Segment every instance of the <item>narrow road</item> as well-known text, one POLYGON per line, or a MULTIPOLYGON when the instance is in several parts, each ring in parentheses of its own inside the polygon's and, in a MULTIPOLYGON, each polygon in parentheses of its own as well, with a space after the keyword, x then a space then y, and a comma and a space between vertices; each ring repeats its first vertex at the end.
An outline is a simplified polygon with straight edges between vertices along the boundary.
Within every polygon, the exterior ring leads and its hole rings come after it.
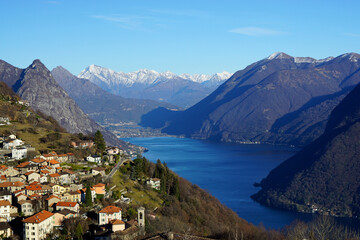
POLYGON ((121 166, 124 162, 129 161, 129 159, 120 159, 119 161, 111 171, 108 175, 104 176, 103 181, 104 182, 106 182, 110 180, 116 172, 121 166))

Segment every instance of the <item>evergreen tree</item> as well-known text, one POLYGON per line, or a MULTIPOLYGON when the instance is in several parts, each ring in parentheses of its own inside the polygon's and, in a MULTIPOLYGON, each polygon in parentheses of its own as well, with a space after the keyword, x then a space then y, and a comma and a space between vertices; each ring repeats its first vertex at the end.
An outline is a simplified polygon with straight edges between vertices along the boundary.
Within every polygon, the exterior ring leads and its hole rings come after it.
POLYGON ((149 175, 150 167, 150 163, 144 156, 143 159, 143 173, 148 176, 149 175))
POLYGON ((83 231, 82 227, 80 223, 78 223, 78 226, 77 224, 75 235, 77 238, 77 239, 81 240, 80 239, 82 240, 83 238, 82 239, 83 231))
POLYGON ((179 185, 179 181, 178 177, 173 175, 174 179, 173 178, 173 183, 170 190, 170 195, 174 195, 177 199, 180 199, 180 192, 179 185))
POLYGON ((96 132, 94 136, 94 143, 96 144, 96 148, 101 155, 105 150, 106 148, 106 144, 102 134, 99 130, 97 131, 96 132))
POLYGON ((160 160, 158 159, 156 164, 154 172, 153 177, 157 178, 161 178, 162 169, 162 165, 160 160))
POLYGON ((135 178, 140 178, 142 176, 143 170, 143 159, 141 158, 136 158, 134 161, 135 167, 134 165, 134 169, 135 173, 134 174, 135 178))
POLYGON ((90 186, 88 187, 87 187, 85 195, 85 205, 88 206, 92 206, 92 197, 91 190, 90 186))

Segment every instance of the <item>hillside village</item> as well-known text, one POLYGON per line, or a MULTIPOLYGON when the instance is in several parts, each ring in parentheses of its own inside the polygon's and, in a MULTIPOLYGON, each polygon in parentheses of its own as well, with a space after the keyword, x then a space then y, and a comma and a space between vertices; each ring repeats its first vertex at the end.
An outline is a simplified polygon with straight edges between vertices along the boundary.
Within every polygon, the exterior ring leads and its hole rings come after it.
MULTIPOLYGON (((129 222, 122 218, 122 209, 115 205, 102 206, 99 200, 109 198, 113 195, 105 183, 118 168, 125 162, 131 162, 130 157, 117 147, 107 147, 104 156, 90 155, 83 159, 77 159, 73 153, 58 154, 54 151, 29 158, 28 152, 36 150, 14 135, 0 136, 0 160, 2 164, 0 168, 0 236, 7 238, 19 237, 24 239, 33 240, 44 239, 50 236, 57 238, 61 235, 59 231, 63 228, 66 220, 78 218, 87 221, 89 211, 98 215, 94 218, 97 223, 90 234, 93 239, 111 239, 111 235, 120 233, 117 239, 124 239, 133 238, 143 233, 145 225, 145 209, 141 206, 137 211, 139 216, 129 222), (13 222, 22 223, 22 229, 17 225, 13 226, 13 222), (88 207, 96 203, 96 208, 88 207)), ((70 145, 75 149, 89 149, 94 147, 94 142, 88 141, 71 142, 70 145)), ((155 188, 159 189, 160 179, 149 179, 149 184, 155 188)), ((131 199, 121 196, 118 202, 129 203, 131 199)))

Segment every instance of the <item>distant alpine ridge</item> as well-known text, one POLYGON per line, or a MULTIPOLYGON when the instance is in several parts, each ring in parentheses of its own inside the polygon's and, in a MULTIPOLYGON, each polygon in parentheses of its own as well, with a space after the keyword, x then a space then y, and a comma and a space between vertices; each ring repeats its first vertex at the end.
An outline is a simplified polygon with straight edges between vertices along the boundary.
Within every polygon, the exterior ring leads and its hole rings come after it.
POLYGON ((171 109, 177 109, 179 108, 167 103, 141 99, 132 99, 126 98, 107 92, 87 79, 79 78, 73 75, 67 70, 59 65, 51 71, 54 78, 58 83, 80 107, 80 108, 94 120, 100 124, 114 124, 128 122, 139 123, 142 115, 156 108, 161 107, 171 109))
POLYGON ((141 125, 156 128, 161 128, 163 132, 170 134, 216 141, 237 142, 249 143, 254 142, 303 146, 311 142, 323 133, 330 113, 335 107, 360 81, 360 55, 355 53, 349 53, 320 60, 307 57, 293 57, 285 53, 279 52, 250 65, 244 69, 237 72, 229 79, 208 96, 198 103, 184 111, 170 111, 159 108, 143 116, 141 125))
POLYGON ((87 79, 94 83, 106 91, 128 98, 134 98, 149 99, 167 102, 182 107, 188 107, 194 104, 212 92, 217 87, 231 76, 229 72, 217 73, 213 75, 197 74, 185 74, 177 75, 169 71, 161 73, 159 73, 153 70, 144 69, 134 72, 125 73, 123 72, 116 72, 110 69, 94 65, 90 65, 79 74, 77 77, 87 79))

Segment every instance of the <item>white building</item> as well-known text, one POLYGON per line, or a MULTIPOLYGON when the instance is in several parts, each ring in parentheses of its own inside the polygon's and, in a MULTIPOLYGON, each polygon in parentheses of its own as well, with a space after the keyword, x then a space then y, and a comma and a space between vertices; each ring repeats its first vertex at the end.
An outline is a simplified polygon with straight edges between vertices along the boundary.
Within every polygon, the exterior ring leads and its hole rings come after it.
POLYGON ((4 190, 0 190, 0 200, 7 200, 11 203, 9 204, 12 204, 12 193, 10 191, 4 190))
POLYGON ((9 139, 11 140, 7 140, 3 142, 3 149, 11 149, 15 148, 24 144, 25 143, 21 140, 19 139, 9 139))
POLYGON ((157 190, 161 190, 160 189, 161 180, 157 178, 149 178, 151 179, 146 182, 147 184, 148 185, 149 185, 153 188, 157 190))
POLYGON ((10 209, 11 203, 7 200, 0 200, 0 217, 7 219, 7 221, 8 221, 12 220, 10 218, 10 209))
POLYGON ((85 159, 89 162, 91 162, 99 164, 101 163, 101 157, 97 155, 92 155, 90 156, 89 156, 85 159))
POLYGON ((108 206, 104 208, 99 212, 99 225, 109 224, 110 220, 114 220, 119 219, 117 220, 122 220, 121 212, 121 208, 114 206, 108 206))
POLYGON ((23 159, 27 157, 27 148, 21 147, 16 148, 12 149, 12 158, 16 159, 17 160, 23 159))
POLYGON ((47 234, 51 233, 53 230, 54 214, 45 210, 42 211, 34 215, 23 220, 21 221, 25 224, 23 224, 23 239, 28 240, 41 240, 46 238, 47 234))

